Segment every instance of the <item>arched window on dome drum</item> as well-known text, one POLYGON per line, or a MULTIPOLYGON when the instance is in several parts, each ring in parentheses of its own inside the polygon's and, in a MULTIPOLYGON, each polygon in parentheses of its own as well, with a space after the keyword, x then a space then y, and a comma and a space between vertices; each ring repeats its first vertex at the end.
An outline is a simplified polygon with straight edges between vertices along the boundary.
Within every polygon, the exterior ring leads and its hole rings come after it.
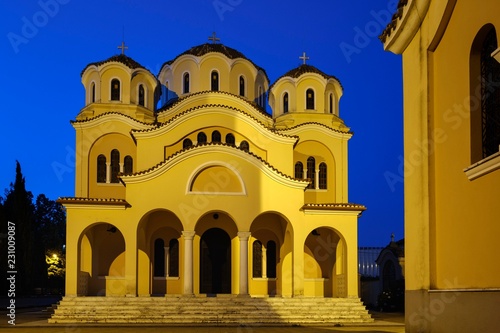
POLYGON ((240 76, 239 81, 239 95, 241 96, 245 96, 245 80, 243 76, 240 76))
POLYGON ((300 162, 296 162, 295 167, 295 172, 294 177, 297 179, 303 179, 303 166, 302 162, 298 161, 300 162))
POLYGON ((235 138, 233 134, 229 133, 228 133, 225 138, 226 144, 231 145, 235 145, 235 138))
POLYGON ((155 240, 154 245, 154 276, 157 277, 164 277, 165 275, 165 244, 163 240, 164 239, 159 238, 155 240))
POLYGON ((96 87, 95 82, 92 82, 91 85, 91 96, 90 103, 94 103, 95 102, 96 92, 96 87))
POLYGON ((307 89, 306 94, 306 109, 310 110, 314 110, 315 108, 315 97, 314 90, 312 89, 307 89))
POLYGON ((141 83, 139 86, 138 93, 138 104, 142 106, 145 106, 145 92, 144 87, 141 83))
POLYGON ((221 135, 219 131, 216 130, 212 132, 212 142, 215 143, 220 143, 221 141, 221 135))
POLYGON ((276 243, 272 240, 267 242, 267 246, 266 257, 267 277, 270 278, 276 278, 276 266, 277 262, 276 255, 276 243))
POLYGON ((307 160, 307 177, 310 181, 310 183, 307 188, 312 189, 316 188, 315 187, 315 158, 313 157, 309 157, 307 160))
POLYGON ((113 79, 111 82, 111 100, 115 101, 119 101, 120 99, 120 81, 117 79, 113 79))
POLYGON ((289 97, 288 93, 285 93, 283 96, 283 113, 288 113, 289 111, 289 97))
POLYGON ((249 152, 249 145, 247 141, 242 141, 240 144, 240 149, 245 150, 243 151, 249 152))
POLYGON ((133 160, 131 156, 127 155, 124 159, 124 174, 132 174, 133 172, 133 160))
POLYGON ((262 277, 262 243, 257 240, 253 242, 252 250, 253 249, 252 253, 253 263, 253 271, 252 275, 254 278, 258 278, 262 277))
POLYGON ((212 71, 211 76, 211 90, 214 91, 219 91, 219 73, 216 71, 212 71))
POLYGON ((333 114, 333 97, 331 93, 329 95, 329 113, 332 114, 333 114))
POLYGON ((319 189, 327 189, 327 165, 323 162, 324 163, 320 163, 319 168, 319 189))
POLYGON ((199 144, 203 144, 207 143, 207 137, 205 133, 204 132, 200 132, 199 134, 198 132, 197 139, 197 143, 199 144))
POLYGON ((118 150, 114 148, 111 152, 111 183, 117 183, 119 182, 118 175, 120 171, 120 154, 118 150))
POLYGON ((187 138, 183 140, 183 149, 186 149, 192 146, 192 141, 188 138, 187 138))
POLYGON ((168 276, 173 277, 178 277, 179 275, 179 243, 177 239, 171 239, 169 243, 168 255, 168 276))
POLYGON ((98 156, 97 161, 97 182, 100 183, 105 183, 106 181, 106 157, 102 154, 98 156))
POLYGON ((189 73, 184 73, 183 78, 183 93, 185 94, 190 92, 190 77, 189 73))

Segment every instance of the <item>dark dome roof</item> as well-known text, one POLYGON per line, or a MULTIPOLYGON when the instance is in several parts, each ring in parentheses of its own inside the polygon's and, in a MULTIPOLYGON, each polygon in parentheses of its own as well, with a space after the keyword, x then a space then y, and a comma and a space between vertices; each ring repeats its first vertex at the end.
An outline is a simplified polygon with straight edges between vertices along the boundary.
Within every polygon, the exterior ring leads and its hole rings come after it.
POLYGON ((289 71, 280 77, 271 85, 270 89, 271 89, 273 85, 281 79, 285 77, 298 78, 303 75, 307 73, 315 73, 320 75, 326 79, 334 79, 342 86, 339 79, 335 76, 326 74, 320 70, 313 66, 305 64, 300 65, 300 66, 289 71))
POLYGON ((197 46, 195 46, 180 54, 172 60, 165 62, 161 67, 160 71, 166 65, 170 65, 174 62, 180 57, 184 55, 193 55, 199 57, 209 53, 220 53, 224 55, 230 59, 244 59, 248 61, 258 70, 262 71, 265 75, 269 82, 269 79, 265 71, 262 67, 258 66, 245 56, 245 55, 238 51, 222 44, 205 43, 197 46))
POLYGON ((81 75, 86 71, 88 67, 93 66, 98 66, 111 62, 118 62, 123 64, 132 69, 142 68, 147 70, 146 68, 137 62, 133 59, 123 54, 118 54, 120 55, 115 55, 105 60, 97 62, 94 62, 89 64, 82 70, 81 75))

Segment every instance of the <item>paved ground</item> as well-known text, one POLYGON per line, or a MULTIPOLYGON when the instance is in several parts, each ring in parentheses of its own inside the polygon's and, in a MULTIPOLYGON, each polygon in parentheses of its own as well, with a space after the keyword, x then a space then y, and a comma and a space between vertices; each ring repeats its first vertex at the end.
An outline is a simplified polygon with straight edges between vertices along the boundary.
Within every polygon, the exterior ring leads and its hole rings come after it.
MULTIPOLYGON (((162 332, 175 333, 185 333, 189 332, 204 333, 319 333, 350 332, 397 333, 404 333, 404 315, 400 313, 387 313, 373 312, 374 323, 342 327, 261 327, 257 326, 253 327, 176 327, 154 326, 133 326, 135 327, 101 325, 97 326, 53 325, 46 323, 51 313, 44 311, 47 308, 43 306, 33 307, 27 306, 16 309, 16 326, 9 325, 7 314, 3 305, 0 311, 0 333, 18 332, 49 333, 82 333, 86 332, 107 333, 131 333, 140 331, 140 333, 158 333, 162 332)), ((40 300, 37 305, 42 305, 44 301, 40 300)), ((51 300, 45 300, 46 303, 51 300)))

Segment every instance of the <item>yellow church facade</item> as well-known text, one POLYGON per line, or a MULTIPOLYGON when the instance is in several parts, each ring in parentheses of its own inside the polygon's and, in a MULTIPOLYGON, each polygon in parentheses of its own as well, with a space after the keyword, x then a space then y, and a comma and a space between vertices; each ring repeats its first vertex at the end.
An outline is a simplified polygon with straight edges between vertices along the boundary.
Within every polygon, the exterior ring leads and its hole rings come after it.
POLYGON ((123 53, 103 61, 89 64, 82 72, 82 82, 85 88, 85 105, 72 123, 76 133, 76 170, 75 197, 59 198, 67 210, 66 275, 66 296, 88 296, 219 295, 304 297, 358 297, 357 248, 357 221, 365 206, 348 202, 348 186, 347 143, 353 134, 339 116, 339 103, 343 90, 338 80, 305 63, 285 74, 271 85, 265 71, 238 51, 219 43, 207 43, 192 48, 164 64, 157 76, 123 53), (266 112, 266 103, 273 110, 271 115, 266 112))
POLYGON ((477 2, 469 0, 413 0, 400 2, 392 21, 381 36, 385 49, 403 56, 405 181, 405 248, 406 332, 497 332, 500 324, 498 309, 500 302, 500 268, 498 254, 500 179, 500 55, 498 41, 500 37, 500 2, 493 0, 477 2))

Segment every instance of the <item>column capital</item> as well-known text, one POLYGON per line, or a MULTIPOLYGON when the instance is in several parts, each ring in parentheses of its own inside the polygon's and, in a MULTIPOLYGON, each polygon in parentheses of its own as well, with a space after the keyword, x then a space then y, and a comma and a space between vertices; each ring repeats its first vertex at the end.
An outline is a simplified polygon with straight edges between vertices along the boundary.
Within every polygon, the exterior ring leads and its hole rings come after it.
POLYGON ((196 231, 183 231, 181 232, 184 239, 188 240, 192 240, 194 238, 195 232, 196 231))
POLYGON ((249 237, 251 236, 251 232, 247 231, 245 232, 238 232, 237 234, 240 239, 240 241, 248 241, 249 237))

